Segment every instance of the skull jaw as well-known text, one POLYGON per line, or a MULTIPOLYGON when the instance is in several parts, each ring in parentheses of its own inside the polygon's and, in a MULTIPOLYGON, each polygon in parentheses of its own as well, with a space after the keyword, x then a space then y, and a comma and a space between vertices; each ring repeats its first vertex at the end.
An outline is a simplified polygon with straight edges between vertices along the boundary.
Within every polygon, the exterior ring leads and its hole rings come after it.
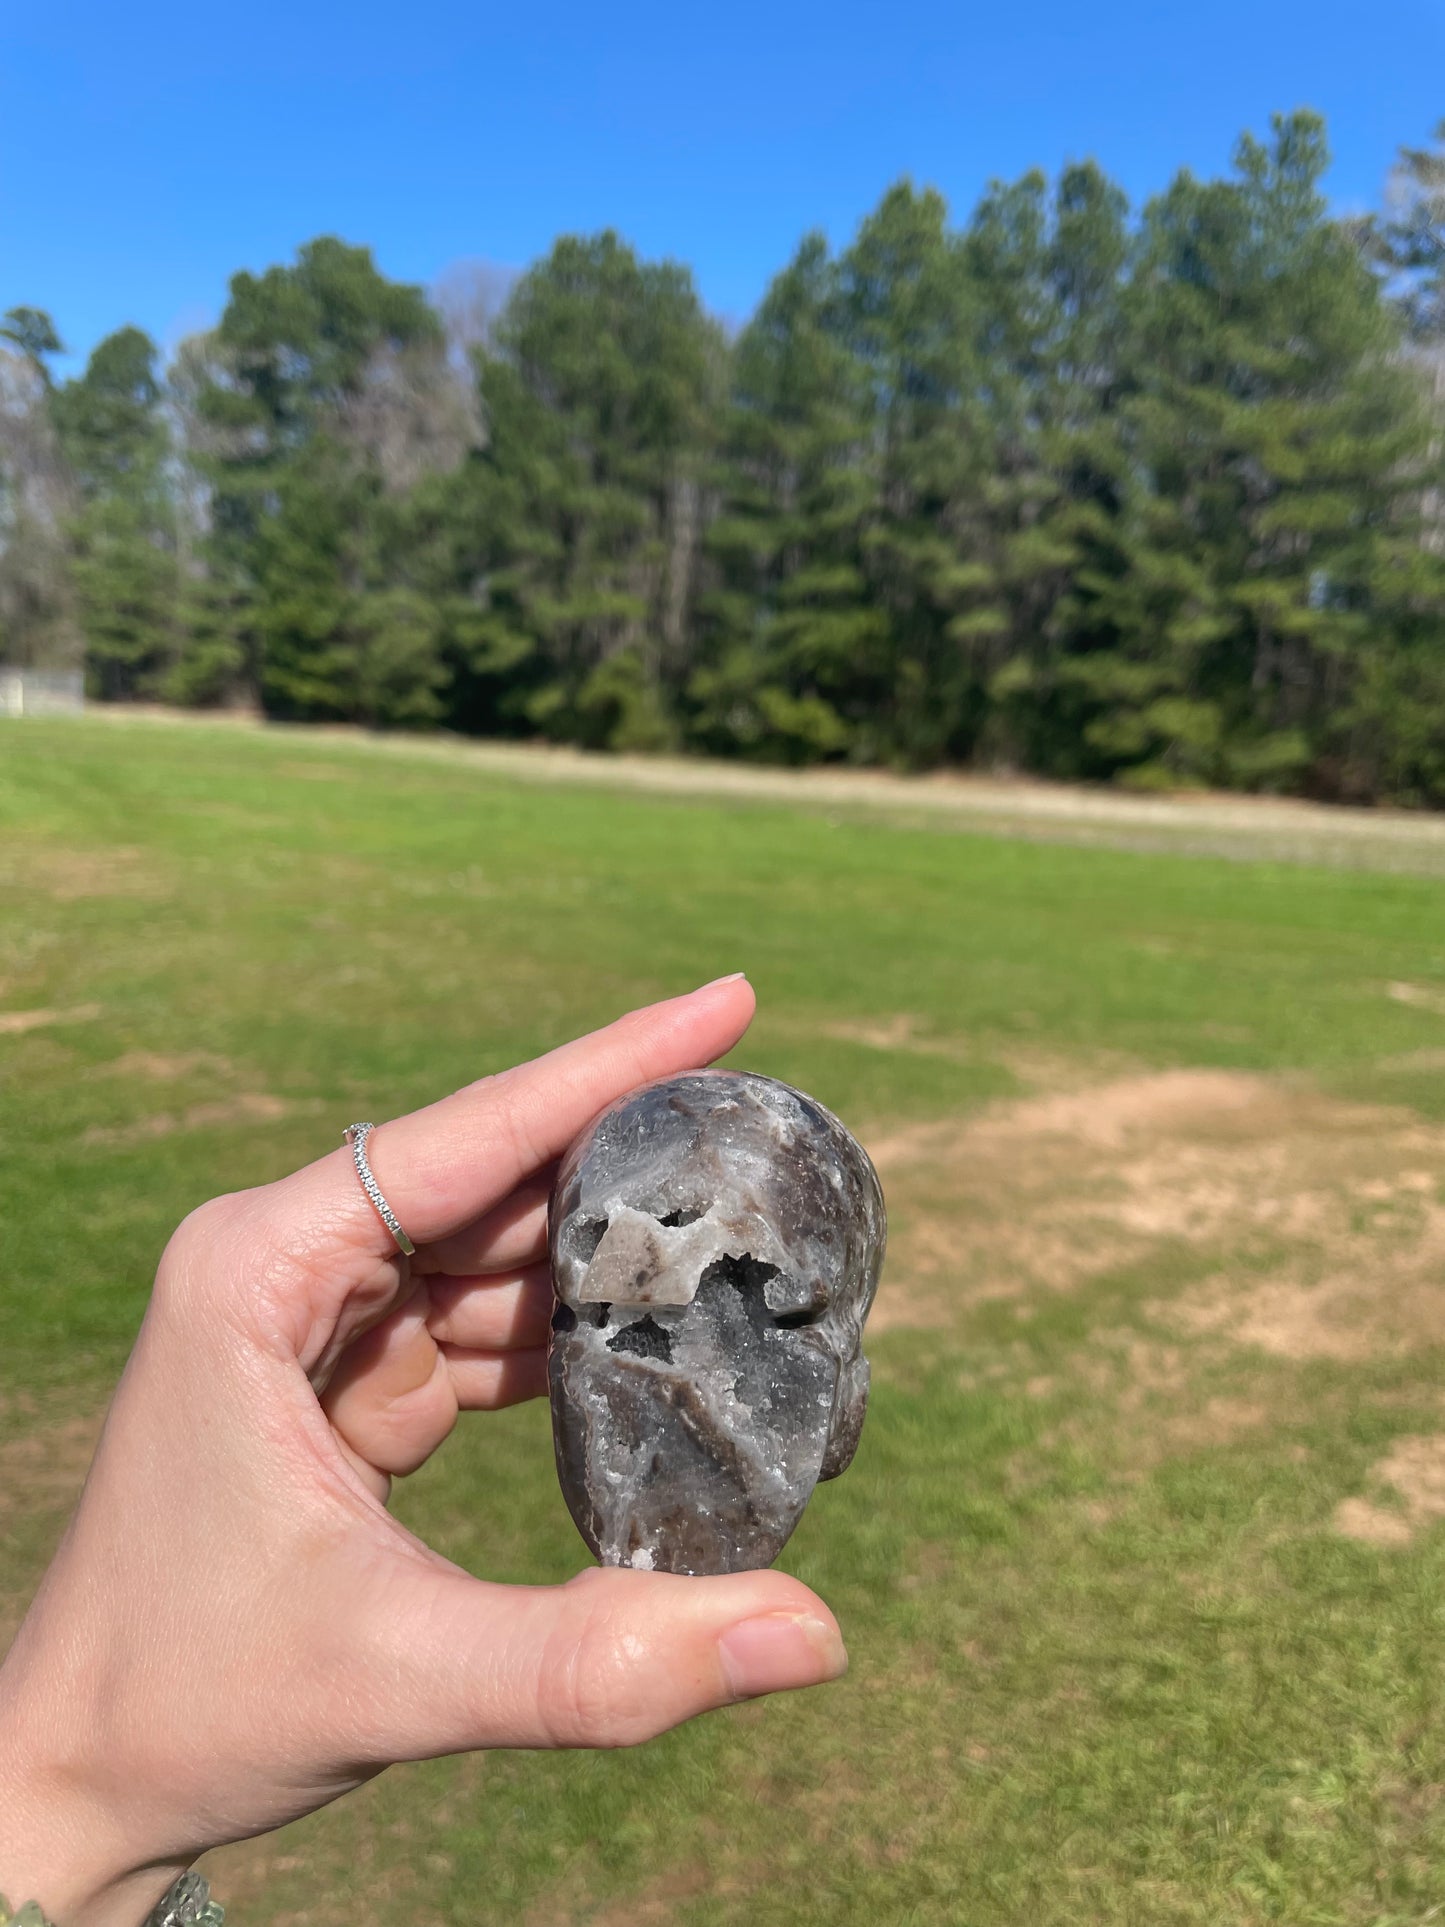
POLYGON ((603 1564, 688 1574, 717 1574, 762 1568, 772 1563, 796 1527, 819 1477, 827 1450, 837 1382, 837 1363, 812 1347, 789 1346, 790 1356, 745 1360, 752 1369, 683 1370, 662 1361, 610 1353, 593 1326, 554 1333, 549 1357, 554 1439, 559 1478, 569 1510, 588 1546, 603 1564), (768 1369, 769 1411, 741 1401, 739 1386, 756 1394, 761 1367, 768 1369))

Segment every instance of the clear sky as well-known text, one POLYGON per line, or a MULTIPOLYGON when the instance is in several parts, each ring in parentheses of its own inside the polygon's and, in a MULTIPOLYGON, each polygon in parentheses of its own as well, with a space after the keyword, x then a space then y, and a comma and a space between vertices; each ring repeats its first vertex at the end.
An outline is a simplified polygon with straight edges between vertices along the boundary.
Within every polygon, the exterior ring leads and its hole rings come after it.
POLYGON ((615 225, 645 253, 686 259, 713 310, 741 320, 810 226, 842 242, 889 183, 904 172, 941 188, 961 219, 988 180, 1092 155, 1138 199, 1158 190, 1181 164, 1206 175, 1224 171, 1241 128, 1266 129, 1270 112, 1305 104, 1327 115, 1336 160, 1327 186, 1342 210, 1374 205, 1397 144, 1423 141, 1445 113, 1445 0, 1394 0, 1381 10, 1352 0, 1093 0, 925 4, 918 0, 738 0, 718 8, 687 0, 461 6, 450 0, 245 0, 226 6, 188 0, 12 0, 0 10, 0 309, 20 301, 48 308, 73 350, 130 321, 169 343, 217 317, 231 272, 280 260, 317 232, 371 244, 388 274, 429 284, 458 258, 525 265, 559 233, 615 225))

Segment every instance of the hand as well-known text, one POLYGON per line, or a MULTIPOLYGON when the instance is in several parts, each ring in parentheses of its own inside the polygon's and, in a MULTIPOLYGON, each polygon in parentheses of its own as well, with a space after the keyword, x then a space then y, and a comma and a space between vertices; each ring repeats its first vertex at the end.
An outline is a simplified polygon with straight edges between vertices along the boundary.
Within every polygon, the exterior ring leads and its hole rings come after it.
POLYGON ((276 1827, 337 1797, 395 1761, 492 1746, 609 1746, 634 1743, 727 1701, 834 1677, 845 1664, 836 1622, 812 1592, 777 1571, 708 1579, 592 1569, 560 1588, 499 1586, 472 1578, 407 1533, 384 1509, 391 1476, 416 1469, 450 1432, 460 1409, 490 1409, 543 1391, 550 1291, 544 1260, 546 1200, 552 1162, 603 1104, 647 1079, 708 1063, 734 1045, 752 1016, 752 990, 736 978, 635 1013, 595 1034, 375 1130, 367 1150, 379 1185, 418 1248, 404 1260, 361 1189, 345 1146, 283 1181, 209 1202, 182 1223, 163 1256, 149 1310, 115 1397, 78 1510, 0 1675, 0 1888, 75 1927, 134 1927, 179 1873, 206 1848, 276 1827))

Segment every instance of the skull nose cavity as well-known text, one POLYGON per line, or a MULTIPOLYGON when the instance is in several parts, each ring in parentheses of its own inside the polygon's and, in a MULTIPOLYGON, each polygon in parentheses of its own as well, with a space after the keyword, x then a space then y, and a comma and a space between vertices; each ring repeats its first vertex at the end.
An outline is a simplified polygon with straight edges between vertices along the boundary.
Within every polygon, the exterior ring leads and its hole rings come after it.
POLYGON ((673 1362, 672 1342, 670 1334, 649 1313, 640 1319, 625 1325, 612 1337, 606 1341, 608 1350, 614 1353, 624 1353, 669 1364, 673 1362))

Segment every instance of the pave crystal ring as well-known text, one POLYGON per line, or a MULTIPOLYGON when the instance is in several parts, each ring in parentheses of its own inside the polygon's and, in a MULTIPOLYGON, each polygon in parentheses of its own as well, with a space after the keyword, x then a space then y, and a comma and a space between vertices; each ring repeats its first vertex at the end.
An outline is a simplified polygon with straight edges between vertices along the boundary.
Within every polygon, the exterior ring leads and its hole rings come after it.
POLYGON ((416 1248, 385 1199, 372 1173, 366 1153, 367 1140, 376 1126, 371 1122, 361 1122, 347 1126, 342 1138, 351 1146, 355 1168, 362 1187, 403 1254, 412 1255, 416 1248))

